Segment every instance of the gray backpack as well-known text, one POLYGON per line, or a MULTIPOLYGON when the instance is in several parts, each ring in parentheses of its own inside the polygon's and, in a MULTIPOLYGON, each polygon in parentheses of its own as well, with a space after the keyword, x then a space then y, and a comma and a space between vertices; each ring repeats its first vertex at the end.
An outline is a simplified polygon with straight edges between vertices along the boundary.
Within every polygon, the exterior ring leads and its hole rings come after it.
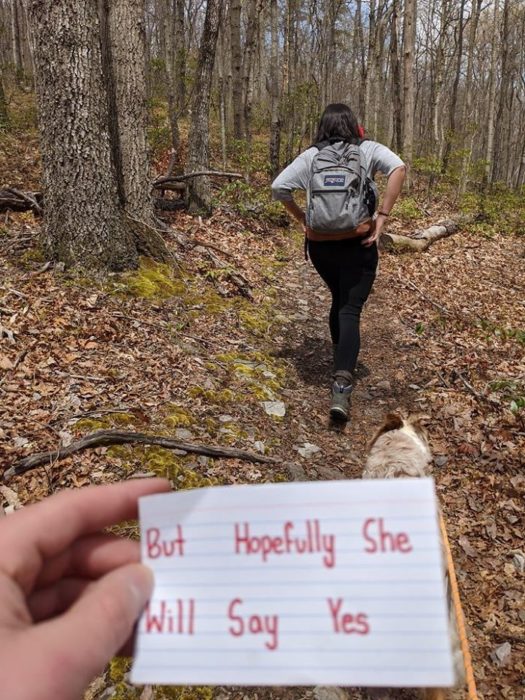
POLYGON ((319 150, 312 162, 308 192, 306 219, 307 226, 317 233, 330 235, 350 231, 373 216, 377 199, 377 190, 375 184, 366 174, 359 145, 339 141, 334 143, 323 143, 316 145, 319 150))

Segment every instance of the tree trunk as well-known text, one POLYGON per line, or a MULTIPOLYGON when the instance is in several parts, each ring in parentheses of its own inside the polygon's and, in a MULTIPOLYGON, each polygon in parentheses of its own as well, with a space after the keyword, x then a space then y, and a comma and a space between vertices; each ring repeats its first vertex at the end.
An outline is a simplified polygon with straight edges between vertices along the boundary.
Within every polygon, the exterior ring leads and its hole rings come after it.
MULTIPOLYGON (((192 109, 187 172, 191 173, 208 169, 209 161, 209 113, 211 89, 218 33, 221 15, 222 0, 208 0, 200 50, 194 89, 194 96, 192 109)), ((206 212, 211 212, 211 192, 208 177, 192 178, 188 190, 190 211, 204 210, 206 212)))
POLYGON ((35 40, 34 46, 45 203, 46 207, 45 236, 51 256, 69 266, 77 265, 83 268, 121 270, 136 266, 138 255, 132 230, 127 225, 120 204, 111 152, 108 125, 108 104, 105 86, 103 82, 99 20, 96 3, 79 0, 28 0, 28 12, 35 40))
POLYGON ((117 111, 109 116, 112 121, 117 120, 121 160, 119 178, 123 184, 124 200, 121 204, 130 216, 147 224, 154 223, 153 204, 151 193, 146 138, 147 113, 146 104, 144 22, 144 0, 110 0, 108 14, 113 75, 115 79, 108 84, 115 86, 115 99, 110 101, 110 107, 115 106, 117 111))
POLYGON ((8 118, 7 103, 4 90, 3 81, 3 72, 1 64, 0 66, 0 131, 7 127, 9 119, 8 118))
POLYGON ((404 95, 403 142, 403 156, 408 166, 407 185, 410 189, 412 179, 410 169, 413 160, 414 138, 414 118, 415 96, 414 61, 416 30, 416 0, 405 0, 405 7, 403 37, 403 42, 404 60, 403 64, 404 70, 403 91, 404 95))
POLYGON ((21 16, 22 10, 19 3, 19 0, 12 0, 11 4, 12 50, 13 63, 15 70, 16 79, 19 81, 23 74, 23 66, 21 34, 21 16))
POLYGON ((463 58, 463 44, 464 28, 463 17, 465 4, 465 0, 460 0, 457 47, 456 69, 452 89, 450 104, 449 128, 445 137, 445 143, 441 169, 442 173, 446 173, 452 148, 453 141, 456 136, 456 118, 458 93, 461 69, 463 58))
POLYGON ((485 169, 485 182, 489 184, 492 182, 493 165, 494 157, 494 144, 495 124, 496 108, 495 104, 496 86, 496 67, 497 45, 495 38, 498 34, 499 22, 499 0, 494 0, 493 25, 493 40, 491 50, 491 59, 489 85, 487 124, 487 137, 485 158, 487 163, 485 169))
POLYGON ((167 83, 166 87, 168 106, 168 116, 170 125, 170 129, 172 152, 168 174, 175 172, 181 173, 180 162, 180 134, 178 120, 178 113, 180 106, 176 97, 178 76, 176 75, 175 62, 176 49, 175 28, 175 15, 172 0, 165 0, 166 4, 165 9, 165 65, 166 79, 167 83))
POLYGON ((230 31, 232 70, 232 88, 233 110, 233 135, 235 139, 242 139, 244 135, 243 113, 242 92, 242 65, 241 42, 241 0, 230 0, 230 31))
POLYGON ((280 118, 279 87, 280 83, 279 76, 279 45, 278 12, 279 10, 277 0, 271 0, 270 4, 271 16, 271 57, 269 83, 271 120, 270 133, 270 161, 271 173, 274 178, 280 170, 280 118))
POLYGON ((401 152, 403 147, 402 138, 402 130, 403 108, 401 97, 402 93, 401 86, 400 66, 398 50, 398 0, 393 0, 392 8, 391 27, 391 39, 390 46, 392 73, 392 92, 394 143, 394 150, 401 152))
POLYGON ((248 0, 246 37, 244 46, 242 70, 244 123, 244 134, 248 141, 250 141, 251 133, 251 119, 253 96, 252 76, 254 57, 257 45, 259 20, 262 8, 263 0, 248 0))

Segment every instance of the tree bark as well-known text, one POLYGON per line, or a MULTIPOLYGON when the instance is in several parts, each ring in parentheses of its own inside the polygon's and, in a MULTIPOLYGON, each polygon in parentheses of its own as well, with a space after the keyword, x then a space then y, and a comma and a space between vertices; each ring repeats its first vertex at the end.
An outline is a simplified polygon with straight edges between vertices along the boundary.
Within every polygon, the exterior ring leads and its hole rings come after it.
POLYGON ((103 80, 99 20, 96 3, 82 0, 28 0, 28 13, 35 39, 34 51, 43 173, 43 183, 46 212, 44 233, 51 256, 69 266, 75 265, 89 269, 123 270, 137 265, 138 255, 133 233, 127 224, 120 203, 110 145, 107 95, 103 80))
POLYGON ((416 30, 416 0, 405 0, 405 6, 403 36, 403 46, 404 58, 403 65, 404 69, 403 90, 404 97, 403 138, 403 156, 408 166, 407 181, 408 188, 410 188, 412 179, 410 170, 413 160, 414 138, 414 118, 415 96, 414 61, 416 30))
MULTIPOLYGON (((222 0, 208 0, 199 56, 194 92, 189 139, 189 147, 187 172, 191 173, 201 170, 207 170, 209 163, 209 115, 211 88, 218 33, 221 15, 222 0)), ((204 177, 192 179, 189 189, 189 211, 196 211, 203 210, 208 214, 211 210, 211 191, 208 178, 204 177)))
POLYGON ((419 231, 412 237, 390 233, 384 233, 381 238, 381 245, 388 250, 393 250, 415 252, 420 252, 424 251, 437 241, 450 236, 457 232, 461 226, 458 223, 450 220, 444 220, 426 229, 419 231))
POLYGON ((392 84, 393 125, 394 139, 394 150, 401 153, 403 146, 403 137, 402 130, 403 112, 400 67, 398 48, 398 0, 393 0, 392 8, 390 52, 391 56, 392 84))
POLYGON ((242 90, 243 86, 242 81, 242 64, 241 41, 241 0, 230 0, 230 35, 231 49, 232 71, 233 124, 233 135, 235 139, 242 139, 244 136, 243 111, 242 90))
POLYGON ((271 41, 271 54, 269 84, 271 121, 270 128, 270 162, 271 174, 275 177, 278 173, 280 169, 280 131, 281 127, 280 116, 279 91, 280 82, 279 77, 279 29, 278 25, 279 11, 277 0, 271 0, 270 5, 271 41))
POLYGON ((248 0, 246 37, 244 47, 242 69, 243 105, 244 136, 249 142, 251 137, 251 122, 253 95, 252 74, 255 54, 257 47, 259 20, 264 0, 248 0))
POLYGON ((9 118, 8 119, 7 103, 4 90, 3 81, 3 72, 1 64, 0 67, 0 131, 4 129, 8 126, 9 118))
POLYGON ((144 0, 112 0, 108 4, 108 15, 113 75, 114 79, 108 83, 115 87, 115 99, 110 101, 110 106, 116 106, 116 112, 110 114, 110 119, 117 122, 120 157, 120 169, 119 178, 123 184, 124 199, 122 204, 126 212, 132 217, 149 225, 154 223, 153 202, 151 194, 146 136, 147 113, 146 104, 144 14, 144 0))

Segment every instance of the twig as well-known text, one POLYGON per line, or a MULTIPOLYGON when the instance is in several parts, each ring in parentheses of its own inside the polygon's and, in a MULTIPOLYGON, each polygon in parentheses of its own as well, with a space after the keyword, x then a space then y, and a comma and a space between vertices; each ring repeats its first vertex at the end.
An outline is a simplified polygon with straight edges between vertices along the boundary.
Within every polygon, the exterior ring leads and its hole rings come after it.
POLYGON ((253 453, 239 449, 214 446, 197 445, 183 442, 157 435, 149 435, 142 433, 102 430, 88 435, 72 443, 68 446, 60 447, 54 450, 39 453, 25 457, 5 472, 3 477, 5 481, 22 474, 34 468, 47 464, 52 460, 57 461, 85 449, 111 445, 136 444, 156 445, 168 449, 179 450, 189 453, 202 455, 217 458, 221 457, 241 459, 246 461, 276 465, 282 465, 282 460, 253 453))
POLYGON ((19 197, 23 200, 29 203, 36 213, 42 216, 43 212, 42 207, 39 205, 35 198, 28 194, 20 191, 14 188, 7 188, 6 191, 10 192, 19 197))
POLYGON ((158 178, 153 182, 153 187, 158 188, 164 183, 169 182, 178 182, 197 177, 208 176, 226 177, 243 179, 243 175, 239 173, 226 172, 220 171, 200 171, 198 172, 190 173, 178 176, 166 176, 158 178))
POLYGON ((23 360, 29 351, 39 342, 35 340, 19 353, 13 364, 12 368, 9 369, 0 380, 0 387, 4 383, 9 373, 15 371, 18 366, 23 360))
POLYGON ((441 311, 444 315, 452 315, 451 311, 445 307, 441 305, 427 295, 418 287, 414 283, 409 280, 403 280, 401 276, 398 273, 398 278, 401 283, 408 286, 412 289, 417 292, 429 303, 441 311))

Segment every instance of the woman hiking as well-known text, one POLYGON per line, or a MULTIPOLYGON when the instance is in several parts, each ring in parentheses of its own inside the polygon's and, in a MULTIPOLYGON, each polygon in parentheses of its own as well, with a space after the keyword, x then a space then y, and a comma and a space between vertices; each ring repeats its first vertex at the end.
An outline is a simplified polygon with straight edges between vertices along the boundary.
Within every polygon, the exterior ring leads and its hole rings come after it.
POLYGON ((364 133, 351 109, 346 104, 331 104, 326 107, 319 124, 315 144, 299 155, 272 183, 273 198, 282 202, 289 213, 304 225, 307 251, 315 268, 330 290, 332 297, 329 319, 330 332, 334 350, 334 371, 330 414, 333 420, 346 421, 349 415, 349 403, 360 346, 360 315, 374 282, 378 261, 377 243, 385 222, 401 190, 405 176, 405 166, 402 160, 388 148, 372 140, 363 139, 364 133), (358 214, 355 227, 343 231, 344 221, 334 203, 341 194, 344 198, 346 215, 350 203, 358 214), (372 180, 378 170, 389 179, 377 213, 377 191, 372 180), (344 173, 352 180, 352 167, 356 179, 356 173, 366 174, 358 190, 360 202, 352 201, 358 194, 344 186, 348 181, 344 173), (337 157, 337 152, 343 155, 344 169, 322 168, 329 157, 337 157), (305 190, 307 194, 307 215, 294 200, 293 195, 294 190, 305 190), (323 220, 322 225, 313 225, 315 208, 320 206, 323 210, 317 221, 323 220), (324 186, 326 190, 314 189, 313 178, 320 188, 324 186))

